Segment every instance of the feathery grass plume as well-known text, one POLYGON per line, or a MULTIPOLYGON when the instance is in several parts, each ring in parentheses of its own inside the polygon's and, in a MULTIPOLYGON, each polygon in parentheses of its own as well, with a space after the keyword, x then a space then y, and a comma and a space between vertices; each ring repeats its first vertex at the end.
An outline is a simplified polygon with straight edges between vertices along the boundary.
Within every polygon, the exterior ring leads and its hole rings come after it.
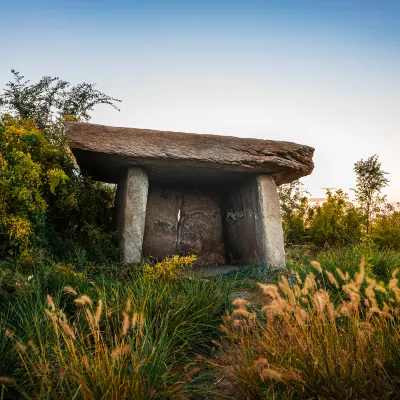
POLYGON ((55 311, 56 307, 52 297, 48 294, 46 298, 48 307, 51 308, 52 311, 55 311))
POLYGON ((328 278, 328 279, 332 285, 333 284, 336 288, 339 288, 339 286, 338 282, 334 276, 330 271, 326 270, 325 269, 325 273, 328 278))
POLYGON ((338 275, 342 281, 346 281, 345 276, 341 270, 340 268, 336 268, 336 271, 338 275))
POLYGON ((59 323, 60 324, 65 334, 73 339, 75 339, 75 334, 73 330, 69 324, 67 322, 63 321, 59 323))
POLYGON ((236 329, 242 326, 242 324, 244 321, 245 320, 234 319, 232 324, 235 329, 236 327, 236 329))
POLYGON ((313 291, 316 285, 315 279, 315 275, 314 274, 310 272, 306 277, 304 281, 303 287, 301 291, 304 296, 307 296, 311 290, 312 291, 313 291))
POLYGON ((85 309, 86 317, 86 318, 89 323, 91 327, 92 330, 95 326, 95 319, 91 311, 87 308, 85 309))
POLYGON ((295 273, 295 274, 298 285, 301 285, 302 283, 302 281, 298 272, 295 273))
POLYGON ((127 313, 128 311, 128 314, 131 310, 131 305, 132 303, 130 299, 127 299, 125 309, 127 313))
POLYGON ((139 319, 139 330, 142 331, 145 324, 145 318, 143 313, 141 313, 139 319))
POLYGON ((68 294, 70 294, 74 296, 77 296, 78 294, 71 286, 67 286, 65 287, 64 288, 64 292, 68 294))
POLYGON ((123 337, 124 336, 126 335, 129 328, 130 323, 129 319, 129 315, 124 311, 123 312, 123 324, 121 333, 123 337))
POLYGON ((140 360, 138 364, 136 365, 134 371, 135 369, 135 373, 138 373, 140 369, 144 364, 146 362, 146 358, 142 358, 144 359, 140 360))
POLYGON ((58 325, 57 321, 58 319, 55 314, 50 311, 47 309, 44 310, 44 311, 47 316, 51 319, 54 331, 57 333, 58 333, 58 325))
POLYGON ((99 299, 97 308, 95 313, 94 320, 96 325, 99 325, 99 322, 101 317, 102 311, 102 307, 103 303, 101 299, 99 299))
POLYGON ((116 361, 117 360, 120 358, 121 354, 122 351, 120 346, 116 347, 113 351, 112 349, 111 355, 111 358, 116 361))
POLYGON ((264 367, 269 364, 267 359, 263 358, 259 359, 254 362, 254 367, 257 372, 261 372, 264 367))
POLYGON ((299 375, 292 371, 285 371, 284 373, 283 371, 281 375, 282 379, 292 381, 296 381, 300 380, 300 379, 299 375))
POLYGON ((355 284, 358 288, 361 287, 363 280, 364 282, 365 274, 365 258, 363 257, 360 262, 359 272, 356 272, 354 275, 354 282, 355 284))
POLYGON ((386 294, 387 292, 387 290, 383 287, 382 286, 377 284, 374 289, 376 291, 386 294))
POLYGON ((266 368, 262 370, 261 375, 264 378, 280 381, 282 380, 282 374, 274 370, 269 368, 266 368))
POLYGON ((11 338, 11 339, 14 338, 14 335, 10 330, 6 329, 5 332, 5 336, 11 338))
POLYGON ((131 320, 132 328, 134 328, 135 327, 138 320, 138 314, 139 313, 135 312, 132 317, 132 322, 131 320))
POLYGON ((244 308, 236 308, 232 313, 233 316, 240 316, 247 317, 251 316, 251 313, 244 308))
POLYGON ((28 340, 27 345, 28 343, 28 345, 34 352, 38 352, 38 348, 37 347, 33 342, 32 340, 28 340))
POLYGON ((88 358, 85 354, 82 358, 82 363, 86 371, 89 371, 90 370, 90 366, 88 358))
POLYGON ((0 376, 0 385, 15 385, 16 383, 14 379, 8 377, 2 376, 0 376))
POLYGON ((295 297, 299 298, 300 296, 301 298, 301 290, 300 288, 297 284, 293 286, 293 289, 295 297))
POLYGON ((281 280, 278 284, 279 287, 282 291, 284 293, 287 295, 291 292, 291 289, 288 281, 286 277, 282 275, 281 280))
POLYGON ((23 353, 26 352, 27 347, 19 341, 17 339, 15 342, 15 346, 19 351, 23 353))
POLYGON ((316 293, 314 296, 314 301, 317 307, 318 312, 321 313, 324 311, 326 304, 324 297, 321 293, 316 293))
POLYGON ((239 298, 235 299, 232 303, 232 305, 237 306, 239 308, 244 308, 246 307, 248 303, 245 299, 241 298, 239 298))
POLYGON ((86 305, 92 306, 92 301, 89 296, 85 295, 81 295, 80 297, 74 300, 75 303, 79 305, 86 305))
MULTIPOLYGON (((245 319, 232 320, 224 317, 224 331, 226 335, 221 342, 221 360, 218 364, 227 369, 227 377, 237 386, 244 398, 274 398, 278 394, 283 398, 301 397, 311 398, 318 392, 329 398, 348 398, 357 396, 361 398, 382 398, 397 392, 398 378, 400 370, 397 366, 397 354, 387 348, 396 348, 400 339, 400 325, 396 319, 397 315, 400 311, 400 302, 394 298, 393 292, 400 291, 395 273, 390 284, 391 290, 379 297, 381 308, 371 303, 376 293, 376 282, 366 276, 362 262, 359 271, 348 278, 340 271, 338 278, 332 273, 335 280, 323 271, 327 278, 324 283, 320 278, 317 282, 314 276, 309 274, 304 280, 303 288, 306 295, 295 298, 293 305, 288 295, 266 300, 263 309, 267 318, 260 316, 255 322, 251 329, 240 329, 246 323, 245 319), (366 296, 362 298, 369 305, 360 309, 361 293, 365 279, 366 283, 366 296), (329 280, 333 284, 328 286, 332 291, 325 289, 325 283, 329 280), (269 379, 280 382, 278 389, 269 379)), ((296 286, 290 288, 296 296, 296 286)), ((280 289, 285 289, 283 282, 280 289)))
POLYGON ((279 296, 279 291, 276 285, 270 284, 266 284, 258 283, 259 286, 262 290, 264 294, 269 296, 273 299, 277 299, 280 295, 279 296))
POLYGON ((295 317, 297 323, 302 326, 305 322, 307 318, 307 312, 302 308, 297 306, 295 314, 294 313, 295 317))
POLYGON ((320 263, 317 261, 311 261, 311 264, 317 272, 321 274, 323 273, 320 263))

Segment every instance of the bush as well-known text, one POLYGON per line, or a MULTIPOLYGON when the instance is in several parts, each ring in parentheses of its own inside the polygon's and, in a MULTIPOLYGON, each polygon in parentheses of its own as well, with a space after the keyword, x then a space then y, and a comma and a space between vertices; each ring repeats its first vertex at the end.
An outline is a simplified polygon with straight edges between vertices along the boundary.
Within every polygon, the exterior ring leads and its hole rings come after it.
POLYGON ((93 85, 84 83, 68 89, 70 84, 57 78, 45 77, 35 84, 30 84, 17 72, 13 71, 14 81, 7 84, 0 102, 0 173, 0 257, 19 255, 26 259, 39 249, 45 249, 48 255, 59 260, 79 262, 83 259, 90 259, 98 262, 117 258, 116 239, 112 220, 115 190, 113 186, 94 181, 80 173, 68 147, 62 121, 86 121, 90 119, 89 113, 96 104, 107 104, 115 107, 114 102, 118 101, 94 89, 93 85))

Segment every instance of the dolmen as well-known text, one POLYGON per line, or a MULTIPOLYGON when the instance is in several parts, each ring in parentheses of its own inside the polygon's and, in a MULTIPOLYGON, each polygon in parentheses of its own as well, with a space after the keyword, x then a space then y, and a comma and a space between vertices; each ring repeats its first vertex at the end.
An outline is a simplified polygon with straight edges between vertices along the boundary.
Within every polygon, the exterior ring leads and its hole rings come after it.
POLYGON ((112 127, 86 123, 65 123, 69 145, 82 172, 89 174, 96 180, 117 184, 116 198, 117 222, 121 261, 125 263, 138 263, 147 258, 157 259, 176 254, 196 254, 201 265, 216 265, 231 264, 248 265, 253 264, 267 266, 272 269, 285 267, 285 254, 279 201, 276 187, 311 173, 314 167, 312 159, 314 148, 289 142, 231 137, 206 134, 181 133, 145 129, 112 127))

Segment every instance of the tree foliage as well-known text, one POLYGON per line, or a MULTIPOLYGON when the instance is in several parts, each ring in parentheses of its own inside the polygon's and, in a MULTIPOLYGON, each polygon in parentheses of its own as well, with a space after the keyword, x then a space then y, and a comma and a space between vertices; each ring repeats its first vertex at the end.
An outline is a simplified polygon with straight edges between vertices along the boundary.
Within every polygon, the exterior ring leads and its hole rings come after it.
POLYGON ((388 185, 389 180, 384 176, 388 174, 382 170, 378 156, 376 154, 366 159, 365 161, 362 159, 354 164, 354 170, 357 176, 357 180, 355 192, 356 198, 363 210, 365 214, 367 230, 367 233, 370 233, 371 217, 379 211, 379 207, 385 200, 385 196, 382 197, 381 190, 388 185))
POLYGON ((285 242, 288 244, 293 244, 303 242, 306 237, 306 228, 305 219, 308 207, 308 200, 307 195, 309 194, 306 190, 303 183, 297 180, 290 183, 282 185, 278 187, 278 193, 281 205, 282 222, 285 238, 285 242))
POLYGON ((309 209, 308 218, 308 231, 310 239, 313 243, 319 246, 326 245, 336 245, 347 244, 356 242, 361 238, 362 232, 361 228, 362 220, 362 215, 355 205, 351 203, 347 194, 340 190, 333 193, 327 190, 327 198, 324 203, 315 205, 314 207, 309 209))
POLYGON ((88 121, 90 118, 90 113, 97 104, 107 104, 118 110, 115 103, 120 101, 109 96, 95 89, 95 84, 83 83, 71 87, 71 84, 56 77, 44 76, 37 83, 31 84, 29 80, 24 80, 24 76, 15 70, 11 70, 14 80, 8 82, 2 96, 2 113, 8 113, 12 115, 17 115, 23 119, 30 119, 34 121, 38 129, 51 129, 55 123, 70 118, 82 121, 88 121))
POLYGON ((66 142, 62 122, 66 120, 87 121, 90 117, 89 112, 98 104, 109 104, 115 108, 114 99, 94 89, 92 84, 83 83, 71 88, 69 83, 56 78, 44 77, 35 84, 29 84, 18 72, 13 71, 14 81, 8 83, 2 95, 0 129, 0 257, 8 253, 30 255, 35 247, 44 249, 54 257, 66 259, 77 255, 97 259, 116 255, 112 218, 114 198, 114 188, 81 175, 66 142))

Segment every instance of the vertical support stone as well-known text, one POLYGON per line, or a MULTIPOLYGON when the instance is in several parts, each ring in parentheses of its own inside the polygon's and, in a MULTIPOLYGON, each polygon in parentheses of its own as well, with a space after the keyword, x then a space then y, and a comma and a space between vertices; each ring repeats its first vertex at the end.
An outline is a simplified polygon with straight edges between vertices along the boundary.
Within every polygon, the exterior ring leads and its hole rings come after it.
POLYGON ((128 169, 124 178, 117 186, 116 200, 117 206, 117 225, 121 262, 126 263, 137 263, 141 260, 146 214, 148 191, 149 183, 147 174, 142 168, 132 167, 128 169))
POLYGON ((232 261, 249 264, 265 265, 272 269, 285 267, 285 256, 279 200, 275 183, 272 177, 268 175, 257 175, 245 179, 234 188, 230 190, 225 199, 225 232, 232 261))

